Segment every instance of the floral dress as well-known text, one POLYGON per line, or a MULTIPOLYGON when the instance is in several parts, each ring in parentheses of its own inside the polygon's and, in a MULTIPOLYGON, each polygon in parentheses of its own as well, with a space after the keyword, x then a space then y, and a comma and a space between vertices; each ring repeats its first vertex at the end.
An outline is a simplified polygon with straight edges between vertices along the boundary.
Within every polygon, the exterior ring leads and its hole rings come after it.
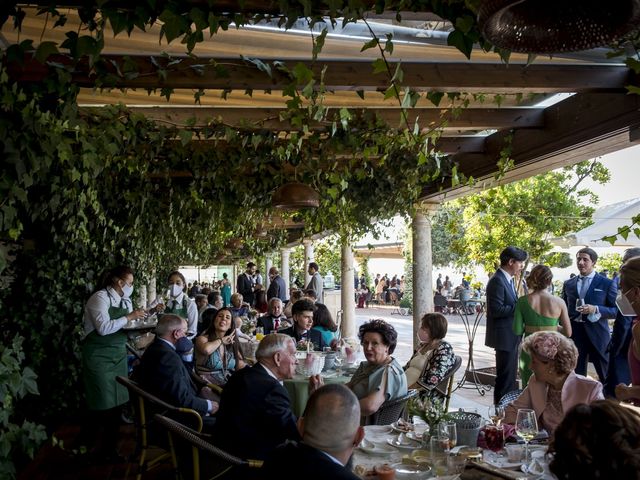
POLYGON ((426 360, 422 373, 418 379, 417 382, 422 390, 420 394, 422 398, 427 397, 431 398, 443 396, 435 389, 453 366, 455 362, 455 355, 452 346, 447 341, 442 340, 438 346, 431 351, 431 355, 426 360))

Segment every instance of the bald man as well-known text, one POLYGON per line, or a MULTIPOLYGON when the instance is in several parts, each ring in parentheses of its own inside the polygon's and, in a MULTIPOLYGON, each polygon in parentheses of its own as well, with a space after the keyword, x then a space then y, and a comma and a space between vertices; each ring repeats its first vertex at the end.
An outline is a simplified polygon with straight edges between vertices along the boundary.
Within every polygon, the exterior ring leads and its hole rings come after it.
POLYGON ((350 389, 340 384, 327 384, 315 391, 309 399, 303 416, 298 421, 298 429, 302 438, 301 442, 288 442, 277 449, 266 459, 263 468, 264 478, 277 478, 281 480, 296 480, 302 478, 306 480, 332 479, 355 480, 360 479, 350 469, 349 462, 354 449, 364 437, 364 430, 360 425, 360 408, 358 399, 350 389))

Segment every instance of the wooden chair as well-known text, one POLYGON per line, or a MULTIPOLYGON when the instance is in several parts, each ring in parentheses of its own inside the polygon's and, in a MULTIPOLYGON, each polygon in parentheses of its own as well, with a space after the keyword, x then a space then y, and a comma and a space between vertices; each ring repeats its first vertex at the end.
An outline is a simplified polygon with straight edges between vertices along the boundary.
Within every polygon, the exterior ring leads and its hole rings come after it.
POLYGON ((382 405, 379 409, 368 417, 368 421, 365 423, 372 425, 388 425, 397 421, 401 416, 409 399, 414 397, 418 394, 418 390, 411 388, 405 396, 385 402, 382 405))
POLYGON ((139 456, 137 478, 139 480, 145 472, 162 462, 170 459, 169 444, 165 441, 166 437, 157 434, 157 428, 153 421, 153 412, 160 412, 173 415, 186 421, 198 431, 202 431, 203 421, 199 413, 192 409, 172 406, 144 390, 134 381, 126 377, 117 376, 116 380, 127 388, 134 411, 134 420, 137 436, 137 443, 135 456, 139 456), (158 448, 166 452, 150 460, 148 458, 149 451, 158 448))
POLYGON ((460 369, 462 362, 462 358, 456 354, 453 365, 440 382, 435 388, 438 393, 444 400, 444 405, 445 411, 448 411, 449 406, 451 397, 453 390, 453 385, 455 381, 454 377, 456 372, 460 369))
POLYGON ((261 460, 243 459, 228 453, 212 444, 207 439, 208 437, 183 425, 176 421, 161 415, 156 414, 154 419, 167 431, 172 457, 177 469, 177 478, 198 480, 203 479, 235 478, 250 479, 256 477, 263 463, 261 460))
POLYGON ((505 407, 510 403, 514 401, 522 392, 522 389, 517 389, 507 393, 501 397, 498 403, 500 406, 505 407))

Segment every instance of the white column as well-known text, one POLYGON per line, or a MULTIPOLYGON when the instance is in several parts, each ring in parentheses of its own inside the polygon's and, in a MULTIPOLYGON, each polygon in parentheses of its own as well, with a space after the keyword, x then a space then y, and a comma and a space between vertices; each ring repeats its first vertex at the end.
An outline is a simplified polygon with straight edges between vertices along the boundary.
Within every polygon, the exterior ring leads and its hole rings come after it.
POLYGON ((150 279, 146 287, 147 288, 146 297, 146 303, 142 303, 140 304, 148 305, 155 300, 157 296, 155 272, 150 273, 150 279))
POLYGON ((265 273, 264 271, 263 279, 265 290, 268 290, 270 284, 269 271, 272 267, 273 266, 273 262, 271 256, 272 255, 267 255, 266 258, 265 273))
POLYGON ((304 262, 305 275, 304 288, 308 285, 311 279, 311 277, 308 272, 308 264, 314 261, 314 249, 313 244, 311 240, 303 240, 304 250, 304 254, 305 264, 304 262))
POLYGON ((350 242, 346 239, 342 241, 341 254, 341 299, 342 321, 341 330, 343 338, 356 336, 355 308, 355 294, 353 278, 354 276, 354 257, 350 242))
POLYGON ((419 207, 413 218, 412 232, 413 234, 413 256, 412 260, 413 272, 413 325, 414 335, 413 339, 415 344, 417 337, 417 332, 420 326, 420 320, 425 313, 432 312, 434 308, 433 301, 432 272, 431 216, 438 209, 438 204, 424 204, 419 207))
POLYGON ((285 294, 285 298, 290 298, 290 265, 289 265, 291 249, 287 248, 283 248, 281 251, 281 263, 280 276, 284 279, 286 287, 285 294))

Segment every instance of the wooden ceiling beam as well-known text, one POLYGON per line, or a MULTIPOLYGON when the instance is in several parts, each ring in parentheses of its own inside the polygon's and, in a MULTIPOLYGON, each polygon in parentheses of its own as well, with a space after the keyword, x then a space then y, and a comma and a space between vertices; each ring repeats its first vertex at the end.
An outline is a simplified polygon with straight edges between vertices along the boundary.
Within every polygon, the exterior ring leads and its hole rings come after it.
POLYGON ((461 153, 454 156, 453 161, 458 164, 459 171, 475 178, 477 183, 474 187, 463 186, 441 193, 434 187, 423 190, 423 199, 442 201, 455 198, 475 191, 525 178, 590 159, 632 146, 634 142, 629 133, 640 126, 640 97, 634 95, 616 94, 577 94, 544 110, 544 129, 518 129, 514 131, 501 131, 487 137, 485 141, 485 153, 461 153), (497 163, 507 135, 512 135, 511 145, 514 167, 498 182, 493 178, 497 171, 497 163))
MULTIPOLYGON (((622 92, 634 79, 631 70, 624 66, 610 65, 561 65, 537 64, 525 66, 490 63, 435 63, 415 61, 402 62, 404 77, 403 84, 419 91, 429 91, 485 93, 522 93, 599 92, 622 92)), ((288 78, 274 69, 273 78, 250 64, 238 59, 182 58, 181 63, 166 67, 170 60, 159 56, 154 58, 154 62, 167 68, 166 78, 160 78, 150 56, 128 56, 127 61, 137 64, 138 77, 128 79, 116 77, 114 63, 123 66, 125 61, 123 55, 103 55, 104 67, 113 73, 111 87, 156 89, 161 87, 190 89, 271 90, 289 84, 288 78), (225 69, 225 73, 221 75, 208 65, 214 63, 225 69)), ((283 62, 291 70, 298 63, 302 63, 316 72, 318 79, 323 66, 329 67, 324 76, 325 87, 329 90, 366 91, 386 90, 390 82, 386 74, 373 75, 371 61, 335 60, 324 60, 314 63, 302 60, 283 62)), ((41 81, 48 74, 48 67, 34 60, 26 60, 24 65, 10 64, 10 73, 13 78, 29 82, 41 81)), ((72 70, 73 81, 82 87, 96 87, 92 69, 85 63, 81 62, 72 70)), ((52 55, 49 61, 70 66, 70 59, 64 55, 52 55)), ((391 70, 395 70, 395 63, 391 61, 391 70)))
MULTIPOLYGON (((287 108, 254 108, 242 107, 238 108, 216 107, 178 107, 141 106, 129 107, 131 111, 141 114, 152 120, 182 126, 203 127, 213 121, 219 121, 231 126, 279 131, 298 130, 301 127, 294 127, 286 120, 280 120, 287 112, 287 108)), ((423 130, 443 125, 445 129, 468 130, 477 130, 511 128, 530 128, 543 126, 543 108, 473 108, 463 109, 455 113, 450 111, 431 108, 416 108, 407 110, 409 126, 413 126, 416 120, 423 130)), ((402 126, 401 108, 378 108, 376 109, 352 109, 352 113, 358 116, 362 116, 372 112, 391 126, 402 126)), ((330 127, 333 121, 340 121, 339 109, 328 109, 327 121, 314 123, 311 129, 322 129, 330 127)), ((98 109, 101 107, 86 107, 85 110, 98 109)))

